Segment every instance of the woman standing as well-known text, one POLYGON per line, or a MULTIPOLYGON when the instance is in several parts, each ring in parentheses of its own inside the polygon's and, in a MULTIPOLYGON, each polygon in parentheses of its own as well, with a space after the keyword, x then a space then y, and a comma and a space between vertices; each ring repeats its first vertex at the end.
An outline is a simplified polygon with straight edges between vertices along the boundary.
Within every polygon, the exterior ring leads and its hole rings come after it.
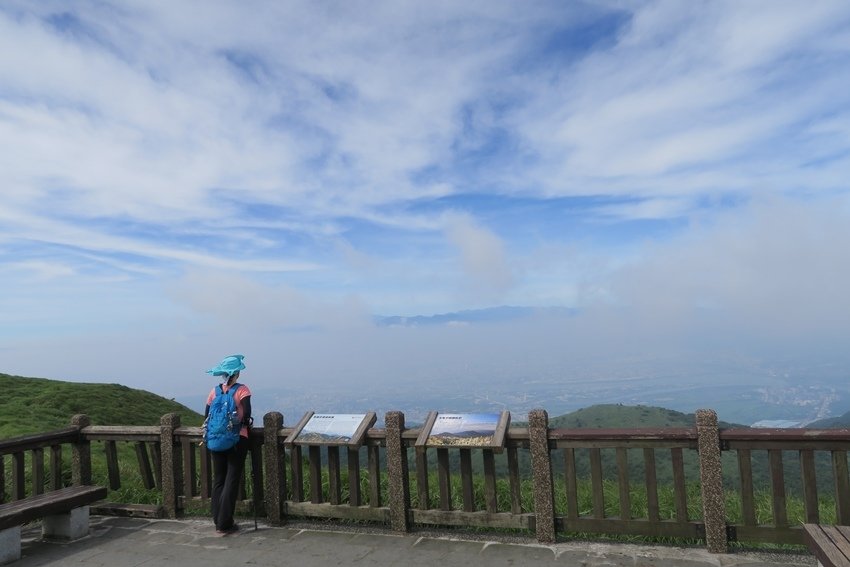
POLYGON ((235 401, 239 432, 238 442, 231 448, 217 451, 211 450, 214 479, 212 490, 212 513, 217 535, 222 536, 235 532, 239 529, 233 518, 245 460, 249 447, 249 428, 251 424, 251 393, 247 385, 238 383, 240 371, 244 369, 243 355, 238 354, 226 357, 215 367, 207 371, 208 374, 222 377, 223 383, 214 387, 207 397, 205 417, 209 419, 211 406, 218 396, 231 395, 235 401))

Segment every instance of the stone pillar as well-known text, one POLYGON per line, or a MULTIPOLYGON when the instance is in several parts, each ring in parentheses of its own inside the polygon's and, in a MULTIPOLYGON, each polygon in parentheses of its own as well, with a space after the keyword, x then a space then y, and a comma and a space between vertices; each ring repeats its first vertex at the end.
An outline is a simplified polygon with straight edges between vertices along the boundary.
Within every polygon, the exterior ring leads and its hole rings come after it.
POLYGON ((179 505, 178 498, 181 492, 182 461, 178 446, 175 440, 175 431, 181 424, 180 416, 175 413, 169 413, 161 417, 160 449, 161 453, 162 489, 163 507, 168 518, 177 518, 179 505))
POLYGON ((532 410, 529 414, 529 429, 530 452, 532 468, 534 508, 536 523, 536 535, 539 542, 544 543, 555 543, 554 506, 554 498, 550 456, 548 442, 548 414, 544 409, 532 410))
POLYGON ((709 553, 727 553, 727 538, 725 514, 725 502, 723 490, 721 455, 717 414, 712 410, 701 409, 696 411, 696 425, 697 429, 703 514, 705 524, 706 542, 709 553))
POLYGON ((264 446, 263 444, 266 487, 265 485, 265 507, 268 520, 272 525, 280 525, 286 522, 284 504, 286 497, 285 454, 278 435, 279 431, 283 426, 283 415, 278 412, 270 412, 265 414, 263 422, 264 446))
MULTIPOLYGON (((91 485, 92 481, 91 460, 91 453, 90 442, 86 440, 80 435, 76 442, 72 445, 72 483, 74 486, 91 485)), ((71 424, 80 431, 91 424, 91 420, 87 415, 77 414, 72 417, 71 424)))
POLYGON ((407 458, 406 450, 403 444, 402 435, 405 428, 404 413, 397 411, 392 411, 385 414, 386 438, 386 455, 388 482, 388 498, 389 502, 391 526, 394 531, 408 532, 408 511, 410 506, 407 458))

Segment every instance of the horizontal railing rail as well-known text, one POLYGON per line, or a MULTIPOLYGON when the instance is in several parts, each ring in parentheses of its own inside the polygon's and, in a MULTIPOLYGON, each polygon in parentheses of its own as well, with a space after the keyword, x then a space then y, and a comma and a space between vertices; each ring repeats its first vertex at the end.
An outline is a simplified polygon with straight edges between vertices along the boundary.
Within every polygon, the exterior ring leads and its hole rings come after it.
POLYGON ((80 434, 79 428, 73 427, 69 427, 53 431, 42 433, 20 436, 4 440, 0 440, 0 456, 2 456, 49 447, 54 445, 74 442, 79 438, 80 434))

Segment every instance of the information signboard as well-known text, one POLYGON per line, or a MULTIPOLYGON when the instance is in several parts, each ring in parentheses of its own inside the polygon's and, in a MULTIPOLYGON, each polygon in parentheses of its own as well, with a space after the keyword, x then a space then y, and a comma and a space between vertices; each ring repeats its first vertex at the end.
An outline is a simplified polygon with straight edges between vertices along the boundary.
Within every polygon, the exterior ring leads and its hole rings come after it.
POLYGON ((360 447, 367 431, 376 422, 376 415, 373 411, 365 414, 336 414, 308 412, 288 437, 285 443, 292 443, 308 445, 346 445, 350 447, 360 447))
POLYGON ((504 411, 500 413, 443 413, 431 412, 417 439, 416 445, 427 447, 445 447, 501 449, 504 445, 505 436, 510 420, 510 412, 504 411))

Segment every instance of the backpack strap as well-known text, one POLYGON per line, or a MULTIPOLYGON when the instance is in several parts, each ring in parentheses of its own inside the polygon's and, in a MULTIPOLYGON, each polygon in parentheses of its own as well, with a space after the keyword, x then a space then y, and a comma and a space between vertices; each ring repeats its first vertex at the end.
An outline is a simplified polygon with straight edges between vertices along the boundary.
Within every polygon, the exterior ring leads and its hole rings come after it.
POLYGON ((223 389, 223 384, 217 385, 216 390, 216 396, 221 395, 229 395, 234 396, 238 390, 243 384, 237 383, 233 387, 229 388, 226 393, 223 389))
MULTIPOLYGON (((232 394, 235 403, 239 403, 235 401, 235 396, 237 392, 242 385, 241 383, 236 383, 233 387, 229 389, 227 393, 228 395, 232 394)), ((251 417, 249 423, 243 420, 242 424, 250 429, 253 425, 253 417, 251 417)))
POLYGON ((236 393, 242 385, 238 382, 229 388, 228 388, 226 392, 224 390, 224 384, 219 384, 218 387, 219 391, 226 396, 233 396, 235 401, 236 393))

